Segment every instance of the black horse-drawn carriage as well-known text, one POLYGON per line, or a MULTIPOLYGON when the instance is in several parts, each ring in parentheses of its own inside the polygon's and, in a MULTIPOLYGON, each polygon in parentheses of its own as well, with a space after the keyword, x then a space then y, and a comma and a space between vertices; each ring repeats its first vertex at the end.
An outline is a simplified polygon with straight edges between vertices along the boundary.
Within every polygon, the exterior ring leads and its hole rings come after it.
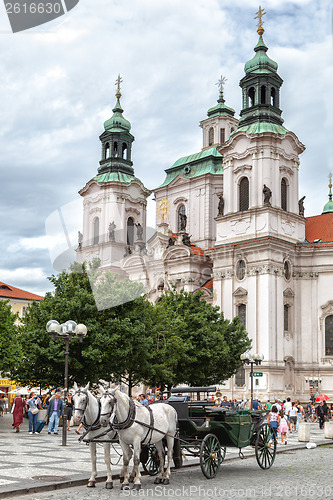
MULTIPOLYGON (((276 452, 276 439, 273 429, 265 422, 266 412, 257 411, 227 409, 215 405, 214 399, 209 399, 209 395, 216 392, 216 387, 189 387, 172 389, 172 395, 165 403, 172 405, 178 413, 179 432, 175 441, 174 452, 174 461, 176 468, 181 468, 183 456, 188 455, 194 457, 199 457, 201 469, 207 479, 215 477, 224 459, 227 447, 239 448, 239 457, 243 458, 242 449, 248 446, 254 447, 257 461, 261 469, 269 469, 274 463, 276 452)), ((142 451, 142 461, 144 468, 150 475, 154 475, 159 467, 155 447, 151 445, 142 451)))

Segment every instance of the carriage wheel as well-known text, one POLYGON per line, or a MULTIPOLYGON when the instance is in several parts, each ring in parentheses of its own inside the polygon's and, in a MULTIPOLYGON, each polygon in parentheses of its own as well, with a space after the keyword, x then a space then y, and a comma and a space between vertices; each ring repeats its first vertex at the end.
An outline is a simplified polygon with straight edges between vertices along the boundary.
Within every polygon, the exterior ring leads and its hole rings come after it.
POLYGON ((201 443, 200 452, 200 463, 201 469, 204 475, 208 480, 215 477, 223 460, 222 455, 222 449, 219 441, 217 437, 213 434, 207 434, 201 443))
POLYGON ((273 428, 268 424, 264 424, 259 428, 255 444, 255 452, 257 461, 259 465, 262 469, 269 469, 273 464, 275 459, 277 443, 275 434, 273 428))
POLYGON ((155 446, 153 445, 149 445, 143 460, 141 460, 142 464, 144 470, 148 475, 153 476, 157 474, 159 469, 159 465, 160 463, 157 450, 155 446))

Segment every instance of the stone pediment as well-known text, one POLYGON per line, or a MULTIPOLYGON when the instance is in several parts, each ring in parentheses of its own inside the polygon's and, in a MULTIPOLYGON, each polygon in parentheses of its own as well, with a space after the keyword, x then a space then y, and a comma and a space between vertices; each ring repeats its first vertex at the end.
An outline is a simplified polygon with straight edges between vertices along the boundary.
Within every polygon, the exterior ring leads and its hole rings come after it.
POLYGON ((177 260, 179 259, 191 257, 192 253, 190 248, 184 245, 174 245, 174 246, 167 248, 163 256, 163 261, 177 260))
POLYGON ((239 287, 233 292, 233 296, 236 297, 243 297, 247 295, 248 293, 248 291, 241 287, 239 287))
POLYGON ((189 181, 190 180, 180 175, 179 174, 176 178, 171 181, 168 187, 168 188, 181 185, 183 184, 187 184, 189 181))
POLYGON ((287 288, 283 293, 284 297, 292 297, 292 299, 295 295, 292 289, 291 288, 287 288))

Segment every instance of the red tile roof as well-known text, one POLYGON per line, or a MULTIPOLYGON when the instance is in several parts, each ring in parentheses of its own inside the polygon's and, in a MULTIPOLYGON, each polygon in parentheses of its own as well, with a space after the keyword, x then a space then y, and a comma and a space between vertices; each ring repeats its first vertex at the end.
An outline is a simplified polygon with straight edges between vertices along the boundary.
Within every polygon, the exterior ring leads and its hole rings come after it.
POLYGON ((203 288, 207 289, 211 291, 213 290, 213 279, 209 279, 201 288, 203 288))
POLYGON ((312 243, 316 240, 322 240, 316 243, 329 243, 333 242, 333 213, 327 213, 321 215, 309 217, 307 218, 305 228, 305 237, 308 242, 312 243))
POLYGON ((29 292, 25 291, 2 282, 0 282, 0 298, 5 298, 10 299, 12 298, 26 300, 34 300, 38 301, 43 300, 43 297, 29 292))
POLYGON ((202 249, 191 243, 191 249, 193 254, 195 254, 203 256, 204 255, 204 251, 202 249))

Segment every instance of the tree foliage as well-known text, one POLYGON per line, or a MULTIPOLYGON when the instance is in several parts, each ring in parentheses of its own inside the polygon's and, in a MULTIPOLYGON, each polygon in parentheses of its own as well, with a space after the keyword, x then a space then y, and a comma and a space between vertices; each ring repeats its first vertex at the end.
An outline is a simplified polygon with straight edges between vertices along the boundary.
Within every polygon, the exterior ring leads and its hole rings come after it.
POLYGON ((248 350, 251 344, 246 332, 238 317, 230 321, 226 320, 218 307, 214 307, 202 300, 202 292, 199 291, 193 294, 183 291, 178 293, 174 290, 165 294, 155 307, 155 324, 154 333, 156 354, 153 361, 151 383, 159 385, 163 387, 181 384, 187 384, 191 386, 198 386, 221 383, 234 374, 241 365, 240 355, 248 350))
POLYGON ((3 376, 9 374, 14 368, 20 364, 22 356, 19 333, 16 323, 18 316, 12 313, 11 307, 7 301, 0 300, 0 372, 3 376))

